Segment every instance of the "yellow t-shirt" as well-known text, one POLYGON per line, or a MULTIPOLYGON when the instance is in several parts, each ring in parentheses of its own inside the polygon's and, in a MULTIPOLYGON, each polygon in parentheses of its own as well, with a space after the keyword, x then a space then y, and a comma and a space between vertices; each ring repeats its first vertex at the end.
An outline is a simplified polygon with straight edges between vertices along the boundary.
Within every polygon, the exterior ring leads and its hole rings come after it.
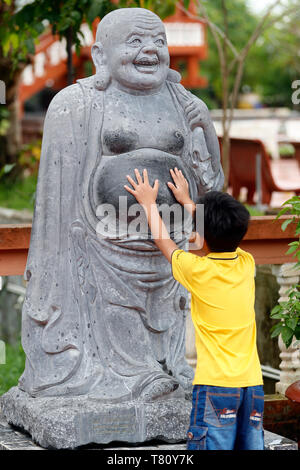
POLYGON ((254 306, 255 296, 255 288, 254 279, 255 263, 252 255, 238 248, 235 252, 217 253, 210 253, 206 256, 201 257, 181 250, 174 250, 172 257, 172 270, 174 278, 184 286, 191 294, 191 313, 195 330, 197 357, 197 365, 193 384, 229 387, 243 387, 259 385, 263 384, 261 369, 256 346, 256 327, 254 306))

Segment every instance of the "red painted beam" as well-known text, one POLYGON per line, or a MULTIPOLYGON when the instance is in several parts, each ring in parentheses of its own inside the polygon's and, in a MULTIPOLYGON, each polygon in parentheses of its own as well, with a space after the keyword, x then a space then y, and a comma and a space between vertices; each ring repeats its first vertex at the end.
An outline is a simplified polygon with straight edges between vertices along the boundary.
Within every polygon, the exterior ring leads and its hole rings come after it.
MULTIPOLYGON (((275 216, 265 216, 263 217, 252 217, 249 225, 249 229, 241 245, 241 248, 247 250, 254 256, 256 264, 281 264, 295 261, 294 256, 285 254, 288 248, 288 243, 297 239, 295 233, 296 223, 291 223, 284 232, 280 229, 283 221, 292 216, 285 216, 276 221, 275 216)), ((0 275, 23 275, 25 269, 30 241, 31 228, 31 224, 21 224, 17 225, 0 225, 0 275)), ((198 250, 194 253, 202 254, 198 250)))

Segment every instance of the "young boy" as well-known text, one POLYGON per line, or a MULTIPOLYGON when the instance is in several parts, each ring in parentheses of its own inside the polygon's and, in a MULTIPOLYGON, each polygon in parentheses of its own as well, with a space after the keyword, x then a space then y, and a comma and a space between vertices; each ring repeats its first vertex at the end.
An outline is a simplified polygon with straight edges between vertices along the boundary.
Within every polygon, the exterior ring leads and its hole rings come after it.
MULTIPOLYGON (((170 237, 158 211, 156 200, 159 185, 157 179, 152 187, 149 183, 147 171, 143 170, 143 177, 135 170, 136 181, 126 176, 132 187, 125 185, 126 190, 134 195, 145 211, 154 241, 163 254, 171 264, 174 278, 184 286, 191 294, 191 311, 196 337, 197 365, 193 385, 193 403, 189 429, 187 435, 187 450, 263 450, 264 444, 262 423, 264 402, 263 382, 256 344, 256 328, 254 306, 254 276, 255 264, 252 256, 238 247, 248 228, 249 213, 244 206, 227 194, 215 191, 205 194, 198 202, 204 204, 204 249, 207 255, 202 257, 181 250, 170 237)), ((178 202, 194 214, 196 207, 189 195, 189 186, 181 171, 176 168, 170 171, 173 179, 168 185, 178 202)))

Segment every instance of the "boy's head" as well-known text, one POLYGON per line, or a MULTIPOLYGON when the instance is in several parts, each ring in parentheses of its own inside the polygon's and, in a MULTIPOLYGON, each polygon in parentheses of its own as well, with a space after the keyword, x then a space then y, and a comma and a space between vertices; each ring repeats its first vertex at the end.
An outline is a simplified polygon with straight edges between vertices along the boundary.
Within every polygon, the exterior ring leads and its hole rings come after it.
POLYGON ((228 252, 235 251, 241 241, 247 232, 250 215, 248 211, 243 205, 228 194, 216 191, 212 191, 207 193, 199 198, 199 203, 204 205, 204 238, 210 251, 215 252, 228 252))

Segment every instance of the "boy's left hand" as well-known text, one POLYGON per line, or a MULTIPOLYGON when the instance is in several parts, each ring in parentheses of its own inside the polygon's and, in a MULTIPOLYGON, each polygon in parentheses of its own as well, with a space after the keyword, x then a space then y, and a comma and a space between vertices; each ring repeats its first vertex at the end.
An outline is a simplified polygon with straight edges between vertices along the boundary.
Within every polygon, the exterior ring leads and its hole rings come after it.
POLYGON ((152 204, 156 204, 156 200, 158 192, 159 182, 156 178, 153 188, 150 184, 148 178, 148 174, 146 169, 143 170, 143 179, 137 168, 135 171, 135 175, 137 180, 137 184, 128 174, 127 178, 131 185, 132 185, 133 189, 126 185, 124 187, 128 192, 135 196, 139 204, 146 208, 151 206, 152 204))

